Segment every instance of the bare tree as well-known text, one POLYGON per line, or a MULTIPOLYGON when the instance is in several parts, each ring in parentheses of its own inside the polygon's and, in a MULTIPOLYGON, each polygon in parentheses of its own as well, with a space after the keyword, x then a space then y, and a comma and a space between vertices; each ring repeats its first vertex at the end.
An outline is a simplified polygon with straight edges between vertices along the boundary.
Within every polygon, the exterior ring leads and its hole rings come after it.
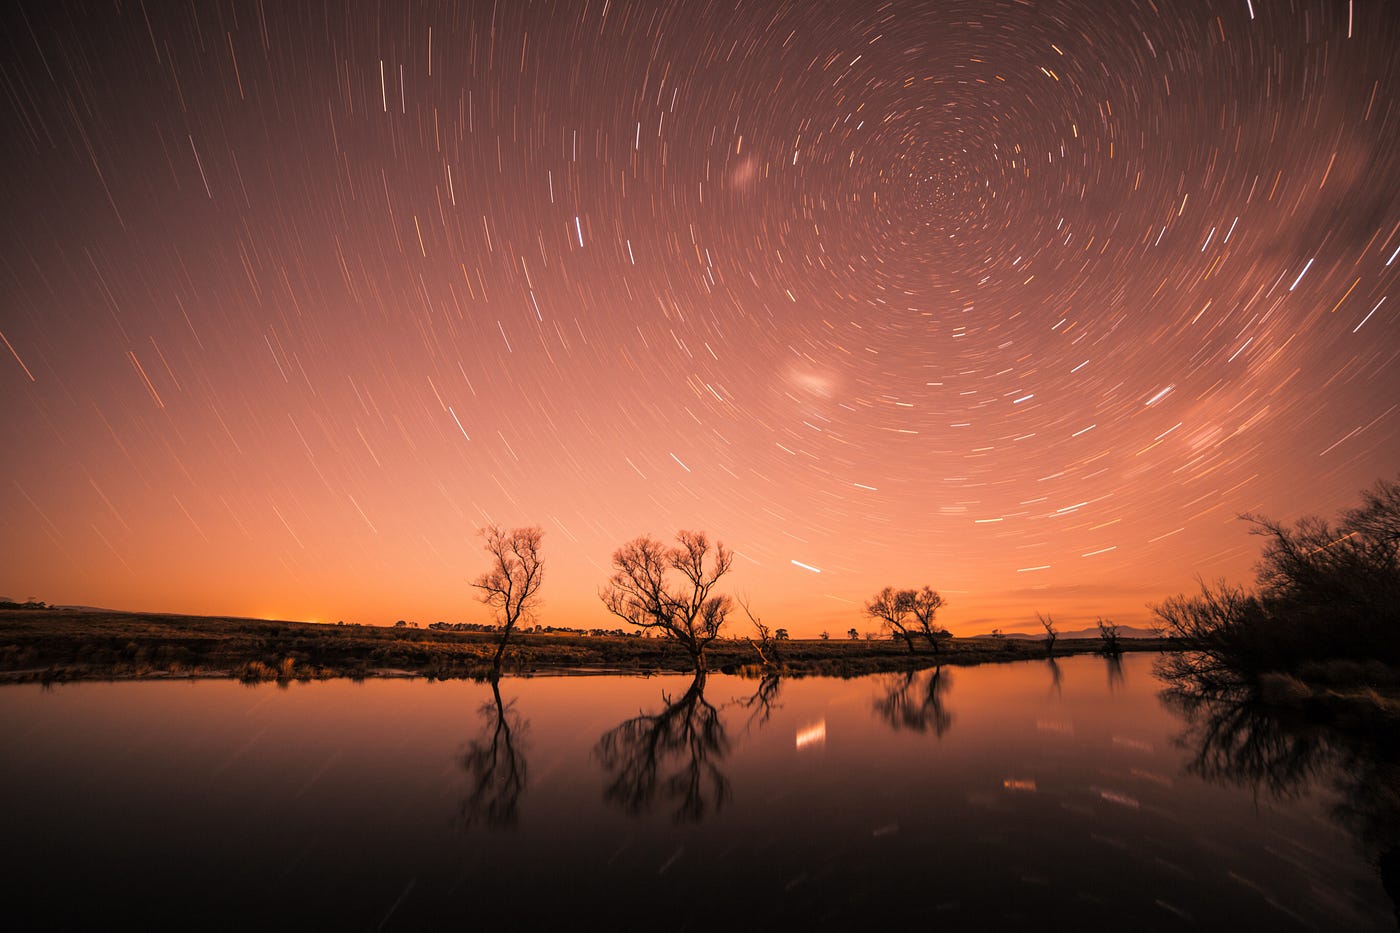
POLYGON ((937 610, 944 605, 944 600, 938 592, 926 585, 919 590, 908 590, 902 592, 915 619, 919 633, 928 641, 934 653, 939 654, 941 642, 952 637, 951 633, 933 621, 937 610))
POLYGON ((1107 619, 1099 617, 1097 623, 1103 642, 1102 652, 1107 656, 1115 656, 1122 653, 1122 647, 1119 640, 1119 626, 1107 619))
POLYGON ((897 590, 888 586, 876 594, 864 608, 867 615, 877 620, 896 637, 903 638, 910 652, 914 653, 914 636, 921 636, 927 640, 935 654, 939 652, 942 642, 952 637, 950 632, 935 623, 936 611, 945 604, 940 594, 927 585, 918 590, 912 589, 897 590))
POLYGON ((1047 656, 1053 657, 1054 645, 1058 636, 1058 632, 1051 616, 1045 615, 1037 612, 1037 619, 1046 631, 1047 645, 1047 656))
POLYGON ((750 644, 758 654, 761 662, 766 667, 776 664, 781 664, 781 658, 772 629, 752 613, 747 600, 740 597, 739 604, 755 629, 758 640, 748 639, 750 644))
POLYGON ((914 633, 907 621, 912 608, 909 596, 913 592, 908 590, 897 591, 887 586, 875 595, 864 607, 865 613, 880 622, 883 628, 890 630, 893 634, 904 639, 911 654, 914 653, 914 633))
POLYGON ((1400 663, 1400 477, 1395 481, 1382 480, 1364 493, 1361 507, 1344 512, 1335 522, 1307 516, 1290 525, 1269 518, 1243 515, 1266 541, 1256 571, 1257 587, 1253 591, 1220 582, 1213 587, 1201 581, 1201 595, 1173 597, 1153 609, 1167 634, 1184 642, 1192 651, 1175 656, 1172 666, 1227 683, 1247 672, 1296 670, 1302 664, 1330 658, 1400 663))
POLYGON ((669 548, 648 535, 635 539, 614 553, 612 561, 615 572, 600 595, 608 611, 645 632, 676 640, 690 653, 697 671, 705 670, 705 649, 717 637, 733 605, 729 595, 710 595, 714 585, 732 567, 733 553, 717 541, 712 551, 707 536, 702 532, 681 531, 677 533, 678 546, 669 548), (678 574, 682 579, 674 586, 667 578, 678 574))
POLYGON ((493 670, 499 675, 507 642, 519 622, 530 619, 538 605, 538 593, 543 577, 543 562, 540 552, 542 529, 538 526, 506 530, 494 524, 481 529, 485 549, 491 558, 492 564, 489 570, 478 577, 473 586, 482 591, 480 597, 483 603, 495 609, 500 627, 500 638, 493 662, 493 670))

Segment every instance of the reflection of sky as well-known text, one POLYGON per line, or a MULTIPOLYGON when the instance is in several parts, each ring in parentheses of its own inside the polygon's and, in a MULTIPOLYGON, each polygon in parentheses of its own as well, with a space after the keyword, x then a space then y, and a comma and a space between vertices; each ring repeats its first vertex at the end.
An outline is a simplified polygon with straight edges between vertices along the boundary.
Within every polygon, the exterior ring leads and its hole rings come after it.
POLYGON ((301 4, 23 4, 4 13, 5 223, 0 231, 0 432, 9 440, 0 498, 0 592, 67 603, 384 623, 484 619, 465 586, 483 564, 473 530, 488 521, 545 527, 547 622, 592 628, 606 618, 596 596, 612 550, 637 534, 705 528, 741 552, 733 578, 768 620, 802 636, 859 625, 858 603, 884 584, 938 586, 955 632, 1019 626, 1040 609, 1076 626, 1098 612, 1143 622, 1146 603, 1220 574, 1243 576, 1255 550, 1235 514, 1332 512, 1400 461, 1400 411, 1389 388, 1400 344, 1396 321, 1396 20, 1387 4, 1123 3, 1064 0, 1051 11, 1013 2, 745 3, 737 8, 618 0, 593 4, 339 5, 312 16, 301 4))
POLYGON ((946 696, 955 720, 943 735, 890 730, 871 710, 882 684, 874 679, 785 681, 770 721, 750 729, 746 700, 759 682, 711 674, 704 698, 720 709, 732 747, 717 763, 732 786, 732 798, 697 824, 673 824, 668 806, 634 817, 603 801, 605 778, 593 749, 600 735, 641 710, 658 711, 663 692, 679 699, 690 678, 506 679, 501 693, 527 723, 530 783, 520 799, 518 830, 458 832, 453 821, 465 784, 456 759, 481 727, 476 711, 491 695, 485 684, 391 681, 248 687, 226 682, 95 684, 0 690, 0 794, 34 803, 16 816, 5 867, 19 892, 90 878, 130 906, 157 877, 232 917, 275 903, 278 916, 379 916, 401 898, 402 920, 560 910, 656 908, 732 912, 731 896, 752 905, 752 891, 787 891, 786 899, 760 902, 759 911, 888 909, 913 882, 946 911, 1014 910, 1036 905, 1094 926, 1115 917, 1160 925, 1161 911, 1181 911, 1206 924, 1222 908, 1254 922, 1287 910, 1321 927, 1369 928, 1388 918, 1386 897, 1350 839, 1324 816, 1325 794, 1280 804, 1245 789, 1206 785, 1182 772, 1183 752, 1172 743, 1182 726, 1158 702, 1148 656, 1131 655, 1116 693, 1110 694, 1101 658, 1064 658, 1058 698, 1040 661, 959 669, 946 696), (821 721, 827 738, 816 756, 791 738, 821 721), (521 897, 542 878, 562 879, 558 898, 521 897), (1073 731, 1040 729, 1041 721, 1074 723, 1073 731))

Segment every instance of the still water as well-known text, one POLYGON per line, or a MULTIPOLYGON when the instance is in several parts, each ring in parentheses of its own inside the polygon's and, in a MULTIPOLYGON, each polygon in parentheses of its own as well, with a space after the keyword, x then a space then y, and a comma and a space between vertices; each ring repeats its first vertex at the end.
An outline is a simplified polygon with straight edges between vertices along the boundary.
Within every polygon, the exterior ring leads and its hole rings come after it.
POLYGON ((1086 657, 858 678, 762 681, 712 674, 701 684, 687 676, 504 679, 499 685, 404 680, 247 686, 227 681, 101 683, 0 688, 0 774, 6 926, 24 928, 404 928, 489 923, 525 927, 565 922, 592 929, 816 926, 847 927, 890 919, 970 929, 1394 929, 1394 913, 1371 857, 1336 812, 1347 804, 1324 767, 1276 795, 1252 778, 1202 777, 1184 720, 1161 701, 1150 655, 1128 655, 1118 664, 1086 657))

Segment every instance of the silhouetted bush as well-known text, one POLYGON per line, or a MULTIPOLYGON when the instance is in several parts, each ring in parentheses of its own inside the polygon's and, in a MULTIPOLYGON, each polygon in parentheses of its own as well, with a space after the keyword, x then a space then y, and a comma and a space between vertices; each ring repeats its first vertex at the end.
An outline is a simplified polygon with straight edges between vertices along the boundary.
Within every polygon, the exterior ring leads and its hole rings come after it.
POLYGON ((1291 527, 1267 518, 1244 516, 1267 541, 1257 568, 1257 590, 1253 592, 1221 582, 1211 585, 1202 582, 1200 595, 1171 597, 1153 609, 1165 632, 1196 651, 1173 661, 1197 674, 1225 681, 1258 671, 1295 669, 1309 661, 1337 659, 1362 662, 1374 659, 1393 665, 1400 662, 1400 483, 1382 481, 1364 494, 1362 507, 1347 511, 1335 525, 1317 517, 1303 518, 1291 527))

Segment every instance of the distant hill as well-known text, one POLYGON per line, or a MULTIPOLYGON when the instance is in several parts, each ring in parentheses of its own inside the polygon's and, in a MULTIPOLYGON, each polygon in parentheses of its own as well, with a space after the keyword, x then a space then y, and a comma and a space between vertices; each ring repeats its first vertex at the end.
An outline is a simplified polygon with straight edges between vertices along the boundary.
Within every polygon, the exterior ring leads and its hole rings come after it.
MULTIPOLYGON (((1119 638, 1154 638, 1158 637, 1156 633, 1149 629, 1125 625, 1120 625, 1118 629, 1119 638)), ((1064 639, 1087 638, 1100 638, 1100 632, 1096 626, 1070 631, 1061 631, 1057 633, 1057 638, 1064 639)), ((1003 636, 1007 639, 1036 640, 1044 640, 1046 636, 1042 633, 1014 632, 1006 632, 1003 636)), ((969 637, 978 638, 989 638, 993 637, 989 632, 969 637)))

